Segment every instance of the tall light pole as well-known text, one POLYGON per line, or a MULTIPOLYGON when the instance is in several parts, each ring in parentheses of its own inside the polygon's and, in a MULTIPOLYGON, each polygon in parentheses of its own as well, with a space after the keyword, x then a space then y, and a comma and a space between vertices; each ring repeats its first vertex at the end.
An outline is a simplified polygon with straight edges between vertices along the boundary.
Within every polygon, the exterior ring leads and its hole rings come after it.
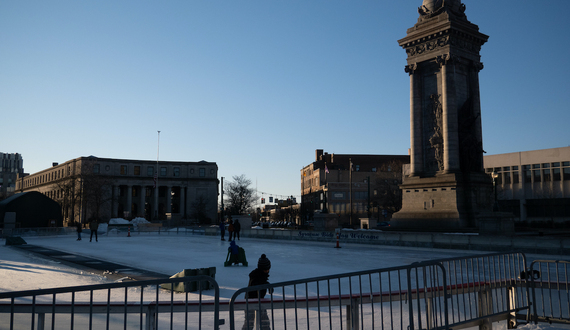
POLYGON ((158 215, 159 201, 158 203, 159 197, 159 187, 158 183, 159 169, 159 153, 160 135, 160 131, 156 131, 158 132, 157 149, 157 158, 155 176, 155 190, 154 194, 155 200, 155 219, 158 220, 158 215))
POLYGON ((349 159, 349 196, 350 220, 350 224, 351 228, 353 224, 353 210, 352 183, 352 161, 350 157, 349 159))

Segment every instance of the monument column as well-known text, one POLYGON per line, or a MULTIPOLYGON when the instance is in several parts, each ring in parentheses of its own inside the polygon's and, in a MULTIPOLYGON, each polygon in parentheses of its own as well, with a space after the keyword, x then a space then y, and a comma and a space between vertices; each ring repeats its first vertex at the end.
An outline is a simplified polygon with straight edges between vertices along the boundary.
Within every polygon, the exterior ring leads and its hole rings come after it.
POLYGON ((459 147, 458 124, 455 95, 455 84, 453 70, 453 63, 450 55, 447 54, 436 58, 441 68, 442 100, 443 124, 443 167, 444 173, 453 173, 459 171, 459 147), (448 70, 451 66, 452 70, 448 70))
POLYGON ((421 90, 421 86, 418 86, 421 80, 417 77, 419 74, 417 64, 410 64, 405 67, 405 72, 409 73, 410 79, 410 126, 411 128, 410 133, 411 149, 410 156, 411 160, 410 165, 410 176, 419 176, 423 171, 423 156, 421 123, 422 119, 421 90))
POLYGON ((489 197, 492 192, 492 182, 484 172, 482 165, 481 123, 478 79, 472 65, 480 61, 479 51, 489 37, 479 32, 478 26, 470 22, 465 14, 465 5, 459 0, 423 0, 422 6, 417 9, 419 16, 415 25, 407 31, 406 37, 397 41, 407 54, 407 65, 405 71, 410 74, 410 126, 411 155, 410 174, 403 177, 402 190, 402 209, 393 215, 391 226, 395 228, 413 228, 435 230, 445 230, 455 228, 474 228, 484 213, 493 209, 489 197))

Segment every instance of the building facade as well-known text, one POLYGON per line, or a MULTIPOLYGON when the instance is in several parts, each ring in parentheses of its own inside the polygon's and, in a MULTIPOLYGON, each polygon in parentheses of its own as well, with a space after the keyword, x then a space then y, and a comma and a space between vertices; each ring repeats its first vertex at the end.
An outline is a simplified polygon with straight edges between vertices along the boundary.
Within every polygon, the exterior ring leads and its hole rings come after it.
POLYGON ((398 209, 401 202, 400 191, 398 187, 402 179, 402 165, 410 163, 410 157, 406 155, 366 155, 332 154, 325 153, 322 149, 317 149, 315 161, 301 170, 301 182, 302 196, 301 217, 302 221, 311 221, 313 214, 319 212, 339 214, 339 224, 346 224, 355 225, 358 217, 383 217, 388 212, 392 213, 398 209))
POLYGON ((91 156, 73 159, 62 164, 54 163, 52 167, 36 173, 19 177, 16 184, 16 192, 37 191, 59 202, 61 206, 65 225, 69 226, 76 222, 86 223, 90 218, 98 218, 101 222, 116 217, 125 218, 143 217, 150 221, 170 219, 186 219, 208 223, 217 220, 218 168, 216 163, 203 161, 191 162, 150 161, 100 158, 91 156))
POLYGON ((4 199, 14 194, 15 190, 16 182, 18 175, 23 175, 23 160, 21 155, 17 153, 4 153, 0 152, 0 200, 4 199))
POLYGON ((554 148, 484 156, 484 164, 486 173, 494 177, 496 188, 496 196, 500 211, 513 212, 517 221, 543 221, 547 220, 560 221, 570 221, 570 147, 554 148))

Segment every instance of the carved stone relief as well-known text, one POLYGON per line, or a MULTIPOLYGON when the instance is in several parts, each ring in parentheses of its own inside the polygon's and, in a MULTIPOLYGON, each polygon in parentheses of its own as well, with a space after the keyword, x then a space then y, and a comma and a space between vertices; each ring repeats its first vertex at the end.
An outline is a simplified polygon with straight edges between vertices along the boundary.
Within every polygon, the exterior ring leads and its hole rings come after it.
POLYGON ((440 101, 440 94, 432 94, 430 97, 430 105, 425 113, 426 125, 426 141, 428 142, 424 147, 426 152, 425 153, 426 157, 424 167, 427 173, 434 173, 438 171, 442 171, 444 169, 443 156, 444 151, 443 128, 443 120, 442 105, 440 101))

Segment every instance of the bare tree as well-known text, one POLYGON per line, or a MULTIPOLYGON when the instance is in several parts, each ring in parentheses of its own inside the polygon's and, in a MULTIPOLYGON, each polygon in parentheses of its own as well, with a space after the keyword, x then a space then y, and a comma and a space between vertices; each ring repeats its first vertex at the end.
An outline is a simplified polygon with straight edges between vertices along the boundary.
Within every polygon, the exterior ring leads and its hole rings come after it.
POLYGON ((233 181, 228 183, 224 188, 225 205, 227 205, 227 208, 232 215, 238 215, 251 212, 256 200, 255 191, 251 186, 251 180, 247 179, 244 174, 232 177, 233 181))
POLYGON ((211 223, 212 219, 208 216, 208 211, 211 209, 207 206, 209 205, 208 201, 203 195, 199 195, 197 199, 192 203, 192 211, 191 216, 194 218, 201 224, 211 223))
MULTIPOLYGON (((100 219, 101 210, 109 204, 110 204, 113 198, 112 193, 112 186, 114 182, 111 178, 100 174, 95 170, 93 162, 88 161, 82 164, 81 175, 79 181, 81 191, 83 206, 85 209, 87 218, 93 218, 100 219)), ((130 204, 129 207, 129 212, 130 210, 130 204)))

